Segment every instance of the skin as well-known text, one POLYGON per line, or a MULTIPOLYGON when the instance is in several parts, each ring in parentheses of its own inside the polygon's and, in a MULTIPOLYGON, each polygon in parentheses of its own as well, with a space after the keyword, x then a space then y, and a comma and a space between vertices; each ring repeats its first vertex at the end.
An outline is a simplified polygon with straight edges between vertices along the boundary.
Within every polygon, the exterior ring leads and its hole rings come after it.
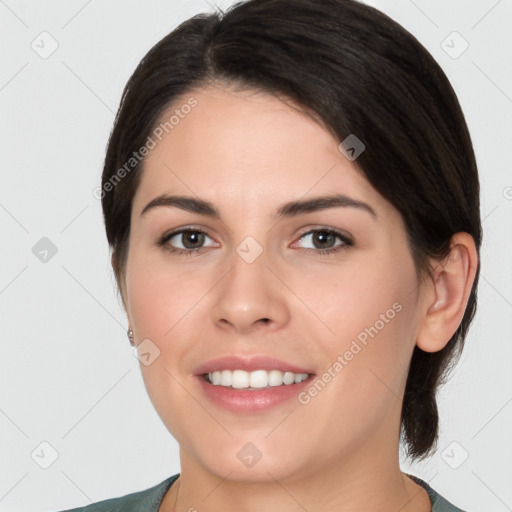
MULTIPOLYGON (((148 367, 140 363, 146 389, 161 419, 180 445, 181 476, 165 497, 159 511, 262 511, 325 511, 428 512, 431 507, 426 491, 402 473, 397 459, 401 404, 409 363, 415 344, 427 351, 438 351, 447 343, 461 321, 475 275, 477 256, 472 238, 464 232, 454 235, 452 255, 443 262, 434 262, 434 277, 419 282, 400 213, 370 185, 359 170, 338 149, 339 142, 320 124, 267 93, 211 86, 183 96, 169 112, 193 96, 199 103, 146 157, 142 179, 133 201, 128 258, 121 279, 121 291, 136 344, 149 338, 161 353, 148 367), (194 367, 215 357, 233 354, 267 354, 312 369, 319 377, 351 346, 351 342, 397 302, 402 310, 306 405, 293 399, 268 411, 249 415, 226 411, 205 398, 193 374, 194 367), (277 221, 271 216, 284 202, 340 192, 372 206, 378 218, 361 209, 340 206, 277 221), (221 211, 221 221, 173 207, 157 207, 140 216, 145 205, 162 193, 189 195, 210 201, 221 211), (189 226, 207 231, 202 253, 186 256, 173 254, 154 244, 165 234, 189 226), (323 246, 306 234, 312 229, 332 229, 351 236, 355 244, 328 255, 313 252, 343 244, 338 237, 323 246), (249 265, 235 249, 249 235, 264 249, 261 255, 249 265), (249 441, 259 449, 263 457, 250 469, 240 462, 236 453, 249 441)), ((183 249, 195 241, 179 235, 166 244, 183 249)))

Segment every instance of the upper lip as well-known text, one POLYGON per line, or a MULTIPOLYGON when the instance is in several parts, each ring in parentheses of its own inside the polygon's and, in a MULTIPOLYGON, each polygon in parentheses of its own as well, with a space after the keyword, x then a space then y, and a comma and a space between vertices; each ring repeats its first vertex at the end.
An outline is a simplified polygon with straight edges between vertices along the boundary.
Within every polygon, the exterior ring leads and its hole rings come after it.
POLYGON ((267 371, 274 370, 279 370, 283 372, 304 373, 313 374, 313 370, 306 368, 302 368, 298 366, 276 358, 264 355, 254 355, 250 356, 234 355, 212 359, 198 366, 194 370, 194 375, 201 375, 215 371, 230 370, 240 369, 249 372, 262 369, 267 371))

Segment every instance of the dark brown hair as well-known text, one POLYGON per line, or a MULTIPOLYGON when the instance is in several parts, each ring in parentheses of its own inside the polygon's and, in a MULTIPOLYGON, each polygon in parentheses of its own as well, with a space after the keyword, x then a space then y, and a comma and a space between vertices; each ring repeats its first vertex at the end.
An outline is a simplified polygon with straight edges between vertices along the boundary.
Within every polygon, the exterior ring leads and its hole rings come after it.
MULTIPOLYGON (((113 265, 118 285, 123 274, 129 239, 132 201, 141 178, 143 160, 126 167, 134 152, 144 145, 164 112, 180 97, 215 82, 264 91, 292 101, 317 118, 340 142, 353 133, 366 145, 365 151, 354 162, 371 184, 400 211, 405 223, 410 246, 419 276, 425 278, 432 274, 427 258, 441 259, 449 255, 451 235, 464 230, 473 237, 479 255, 482 235, 479 202, 479 179, 470 135, 456 95, 443 71, 423 46, 403 27, 376 9, 352 0, 250 0, 236 3, 224 13, 199 14, 184 22, 161 40, 145 55, 126 85, 108 144, 102 178, 101 198, 108 241, 113 251, 113 265)), ((479 264, 464 316, 457 330, 446 346, 438 352, 427 353, 415 346, 411 362, 402 406, 401 433, 410 458, 423 458, 436 446, 439 421, 435 394, 458 357, 476 309, 476 292, 480 268, 479 264)))

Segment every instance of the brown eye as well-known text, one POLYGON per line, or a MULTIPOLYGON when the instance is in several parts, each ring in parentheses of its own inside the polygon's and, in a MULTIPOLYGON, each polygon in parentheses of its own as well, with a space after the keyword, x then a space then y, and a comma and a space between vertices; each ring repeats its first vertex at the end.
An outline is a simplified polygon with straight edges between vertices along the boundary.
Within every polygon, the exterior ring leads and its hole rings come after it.
POLYGON ((332 244, 336 242, 336 237, 333 233, 326 231, 318 231, 312 235, 312 240, 315 246, 319 249, 332 248, 332 244))
MULTIPOLYGON (((171 253, 191 255, 200 253, 208 246, 204 246, 205 238, 210 238, 205 231, 197 229, 184 229, 164 235, 157 243, 158 246, 162 246, 171 253)), ((211 247, 214 244, 210 244, 211 247)))
POLYGON ((183 244, 185 249, 195 249, 199 248, 204 243, 205 235, 203 232, 195 231, 185 231, 171 238, 179 237, 183 244))
POLYGON ((313 248, 305 248, 306 251, 318 254, 326 254, 340 250, 342 250, 354 245, 353 241, 348 237, 334 230, 328 229, 315 229, 303 234, 300 239, 309 238, 313 244, 313 248), (337 239, 341 241, 341 243, 335 244, 337 239))

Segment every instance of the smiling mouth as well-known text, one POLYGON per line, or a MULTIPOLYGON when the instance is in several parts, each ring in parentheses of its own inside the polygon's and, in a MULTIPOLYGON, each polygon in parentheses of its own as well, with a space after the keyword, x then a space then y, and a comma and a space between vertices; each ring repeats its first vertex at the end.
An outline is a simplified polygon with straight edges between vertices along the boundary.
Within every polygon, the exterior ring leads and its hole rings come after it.
POLYGON ((205 381, 215 386, 228 387, 226 388, 245 390, 256 390, 267 389, 272 387, 287 386, 300 383, 310 378, 313 374, 304 373, 283 372, 279 370, 272 370, 268 371, 263 369, 250 372, 236 369, 237 370, 223 370, 215 371, 203 374, 202 377, 205 381))

